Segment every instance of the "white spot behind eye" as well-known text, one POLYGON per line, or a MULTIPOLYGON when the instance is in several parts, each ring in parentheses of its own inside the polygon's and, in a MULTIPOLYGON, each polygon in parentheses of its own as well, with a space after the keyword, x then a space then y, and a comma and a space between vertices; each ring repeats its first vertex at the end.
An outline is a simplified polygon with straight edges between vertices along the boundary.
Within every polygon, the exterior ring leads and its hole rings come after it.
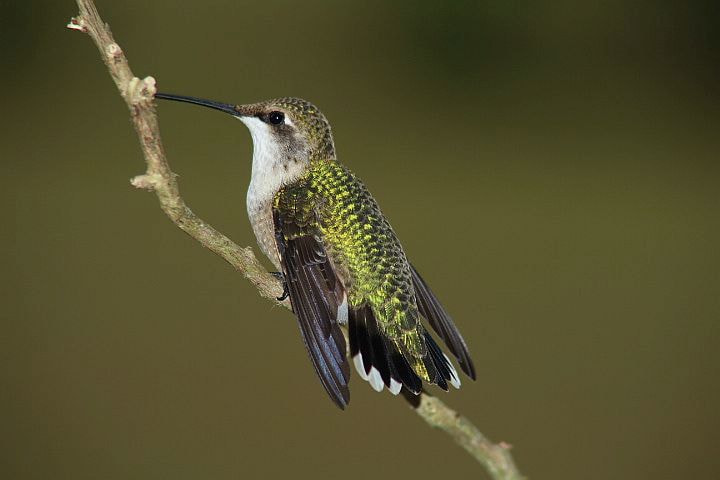
POLYGON ((286 114, 284 117, 284 124, 291 126, 293 126, 294 125, 290 118, 290 116, 286 114))

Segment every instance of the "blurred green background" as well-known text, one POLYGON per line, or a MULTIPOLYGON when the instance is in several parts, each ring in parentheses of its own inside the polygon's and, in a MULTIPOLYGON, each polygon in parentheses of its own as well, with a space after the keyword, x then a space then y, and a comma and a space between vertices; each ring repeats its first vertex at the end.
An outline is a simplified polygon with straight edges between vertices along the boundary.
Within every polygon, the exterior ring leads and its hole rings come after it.
MULTIPOLYGON (((493 440, 510 442, 520 470, 533 479, 646 479, 713 478, 720 468, 719 280, 720 8, 715 1, 505 2, 339 2, 143 1, 97 2, 139 76, 154 75, 161 90, 239 103, 286 95, 303 96, 319 105, 333 124, 339 157, 364 179, 390 218, 409 255, 455 317, 473 351, 480 378, 441 398, 468 416, 493 440)), ((377 394, 354 376, 350 410, 341 413, 327 398, 308 360, 291 314, 262 300, 244 278, 181 232, 163 216, 153 195, 133 189, 127 181, 145 167, 126 110, 89 38, 64 28, 76 9, 73 1, 0 2, 2 225, 2 301, 0 332, 0 477, 14 479, 429 478, 487 478, 477 465, 441 433, 429 430, 400 399, 377 394)), ((252 143, 244 127, 221 113, 168 102, 158 107, 166 149, 186 199, 194 211, 242 245, 254 245, 244 206, 252 143)))

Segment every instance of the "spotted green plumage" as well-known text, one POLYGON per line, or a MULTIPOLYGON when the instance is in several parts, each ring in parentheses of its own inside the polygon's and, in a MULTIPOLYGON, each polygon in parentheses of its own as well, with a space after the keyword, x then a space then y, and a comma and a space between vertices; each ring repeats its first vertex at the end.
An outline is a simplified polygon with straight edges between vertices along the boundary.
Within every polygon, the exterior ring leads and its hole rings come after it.
POLYGON ((369 303, 382 332, 389 337, 419 376, 427 381, 431 380, 424 361, 427 351, 412 284, 410 267, 398 239, 373 198, 361 181, 344 166, 332 159, 313 161, 305 176, 281 189, 276 195, 274 207, 303 228, 301 235, 316 235, 321 239, 339 276, 343 279, 347 290, 349 308, 356 308, 369 303))

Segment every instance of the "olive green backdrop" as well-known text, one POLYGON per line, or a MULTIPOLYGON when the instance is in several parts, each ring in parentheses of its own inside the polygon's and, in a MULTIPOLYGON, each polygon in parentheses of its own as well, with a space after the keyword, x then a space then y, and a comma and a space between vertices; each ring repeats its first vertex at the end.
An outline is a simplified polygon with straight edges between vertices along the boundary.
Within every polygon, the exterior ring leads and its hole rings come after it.
MULTIPOLYGON (((665 479, 714 477, 720 467, 718 360, 719 275, 720 9, 713 1, 507 2, 345 2, 139 1, 98 1, 138 76, 155 75, 162 90, 239 103, 286 95, 304 96, 321 107, 333 124, 339 157, 364 179, 391 220, 408 253, 457 320, 474 354, 480 378, 441 398, 473 419, 490 438, 510 442, 520 469, 532 479, 665 479)), ((145 167, 126 110, 89 38, 64 28, 76 8, 72 1, 0 2, 2 255, 0 338, 0 477, 9 479, 486 478, 477 465, 441 433, 429 430, 398 398, 376 393, 354 376, 350 409, 342 413, 329 402, 310 365, 291 314, 262 300, 241 275, 183 234, 162 215, 154 195, 134 190, 127 181, 145 167)), ((166 149, 190 208, 242 245, 254 244, 243 200, 250 173, 251 139, 242 124, 216 112, 181 104, 161 104, 159 110, 166 149)))

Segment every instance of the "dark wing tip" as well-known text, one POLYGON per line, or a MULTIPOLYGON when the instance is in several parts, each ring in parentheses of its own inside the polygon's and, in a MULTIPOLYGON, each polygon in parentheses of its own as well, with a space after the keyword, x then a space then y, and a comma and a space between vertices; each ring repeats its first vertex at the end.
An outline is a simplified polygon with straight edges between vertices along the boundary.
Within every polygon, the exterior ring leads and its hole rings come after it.
POLYGON ((474 381, 476 380, 476 371, 473 363, 471 359, 468 357, 467 359, 467 363, 463 364, 464 363, 460 363, 461 369, 465 372, 468 377, 474 381))
POLYGON ((350 399, 350 393, 348 388, 346 388, 342 391, 340 396, 331 396, 333 403, 343 411, 349 405, 350 399))
POLYGON ((466 344, 462 336, 449 315, 415 268, 411 265, 413 283, 415 290, 418 307, 420 313, 427 321, 444 342, 450 351, 456 358, 461 368, 469 378, 476 381, 476 372, 466 344))

